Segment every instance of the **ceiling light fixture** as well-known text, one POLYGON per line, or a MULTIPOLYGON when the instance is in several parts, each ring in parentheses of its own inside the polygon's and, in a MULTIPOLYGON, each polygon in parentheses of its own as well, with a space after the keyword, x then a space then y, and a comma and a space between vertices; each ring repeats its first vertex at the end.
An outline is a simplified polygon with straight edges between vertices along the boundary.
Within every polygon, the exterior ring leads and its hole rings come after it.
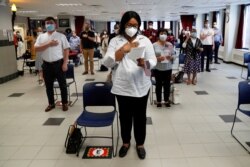
POLYGON ((15 4, 13 3, 11 7, 11 11, 14 12, 18 11, 17 10, 17 8, 15 4))
POLYGON ((56 4, 56 6, 69 7, 78 6, 82 6, 82 4, 80 3, 59 3, 61 4, 56 4))

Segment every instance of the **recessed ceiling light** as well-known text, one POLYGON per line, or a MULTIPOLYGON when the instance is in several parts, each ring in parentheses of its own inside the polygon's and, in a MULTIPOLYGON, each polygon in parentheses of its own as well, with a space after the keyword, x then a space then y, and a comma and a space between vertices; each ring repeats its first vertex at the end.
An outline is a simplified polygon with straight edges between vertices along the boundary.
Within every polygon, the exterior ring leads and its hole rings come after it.
POLYGON ((61 4, 56 4, 56 6, 68 7, 77 6, 82 6, 82 4, 80 3, 59 3, 61 4))
POLYGON ((17 13, 37 13, 39 11, 17 11, 17 13))

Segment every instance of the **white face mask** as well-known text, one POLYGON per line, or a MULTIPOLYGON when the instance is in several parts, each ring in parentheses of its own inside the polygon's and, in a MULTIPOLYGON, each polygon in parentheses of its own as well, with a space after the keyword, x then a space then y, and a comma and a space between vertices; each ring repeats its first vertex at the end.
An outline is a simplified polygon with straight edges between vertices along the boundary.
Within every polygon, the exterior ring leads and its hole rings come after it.
POLYGON ((192 38, 196 38, 197 37, 197 33, 196 32, 192 32, 191 35, 192 38))
POLYGON ((126 34, 130 37, 132 37, 137 33, 138 29, 133 27, 130 27, 125 29, 126 34))
POLYGON ((209 28, 209 24, 205 24, 205 27, 208 28, 209 28))
POLYGON ((149 29, 153 29, 153 25, 149 25, 149 29))
POLYGON ((159 36, 159 39, 162 41, 166 41, 167 37, 167 35, 165 34, 163 34, 159 36))
POLYGON ((37 34, 38 36, 42 34, 42 32, 37 32, 37 34))

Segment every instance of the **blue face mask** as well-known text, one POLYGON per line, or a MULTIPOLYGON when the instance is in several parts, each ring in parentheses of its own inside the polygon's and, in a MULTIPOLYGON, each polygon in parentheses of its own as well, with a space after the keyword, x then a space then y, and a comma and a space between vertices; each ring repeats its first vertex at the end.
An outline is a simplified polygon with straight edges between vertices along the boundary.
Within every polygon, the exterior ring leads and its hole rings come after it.
POLYGON ((54 31, 55 29, 55 25, 53 24, 46 24, 46 30, 49 31, 54 31))

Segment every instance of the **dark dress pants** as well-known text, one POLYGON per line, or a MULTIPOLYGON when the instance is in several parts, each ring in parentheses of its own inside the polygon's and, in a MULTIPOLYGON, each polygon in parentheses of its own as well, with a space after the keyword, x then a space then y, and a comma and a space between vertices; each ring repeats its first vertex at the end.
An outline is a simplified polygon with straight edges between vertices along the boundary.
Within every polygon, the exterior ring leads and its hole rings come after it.
POLYGON ((55 104, 54 95, 54 91, 53 87, 55 79, 58 81, 61 93, 62 104, 66 104, 68 103, 67 94, 67 90, 66 77, 65 72, 62 71, 62 69, 63 59, 60 60, 52 63, 44 62, 42 66, 43 70, 44 79, 46 87, 46 91, 48 99, 48 101, 50 105, 54 105, 55 104))
POLYGON ((209 62, 213 52, 212 53, 213 49, 212 51, 212 45, 203 45, 203 51, 201 55, 201 71, 204 71, 204 59, 206 56, 206 70, 210 70, 209 67, 209 63, 211 62, 209 62))
POLYGON ((214 55, 214 62, 217 63, 218 63, 218 53, 220 45, 220 42, 215 42, 214 55))
POLYGON ((162 100, 162 87, 164 90, 164 100, 165 102, 169 101, 170 91, 170 86, 172 85, 170 85, 172 73, 172 70, 168 70, 164 71, 155 70, 154 72, 156 83, 156 96, 157 102, 161 102, 162 100))
POLYGON ((134 126, 134 134, 135 140, 137 145, 143 145, 145 141, 146 135, 146 113, 148 97, 149 93, 146 93, 148 94, 142 97, 133 97, 117 95, 116 96, 118 102, 119 108, 119 114, 121 130, 121 136, 124 144, 125 143, 130 143, 132 126, 134 126))

